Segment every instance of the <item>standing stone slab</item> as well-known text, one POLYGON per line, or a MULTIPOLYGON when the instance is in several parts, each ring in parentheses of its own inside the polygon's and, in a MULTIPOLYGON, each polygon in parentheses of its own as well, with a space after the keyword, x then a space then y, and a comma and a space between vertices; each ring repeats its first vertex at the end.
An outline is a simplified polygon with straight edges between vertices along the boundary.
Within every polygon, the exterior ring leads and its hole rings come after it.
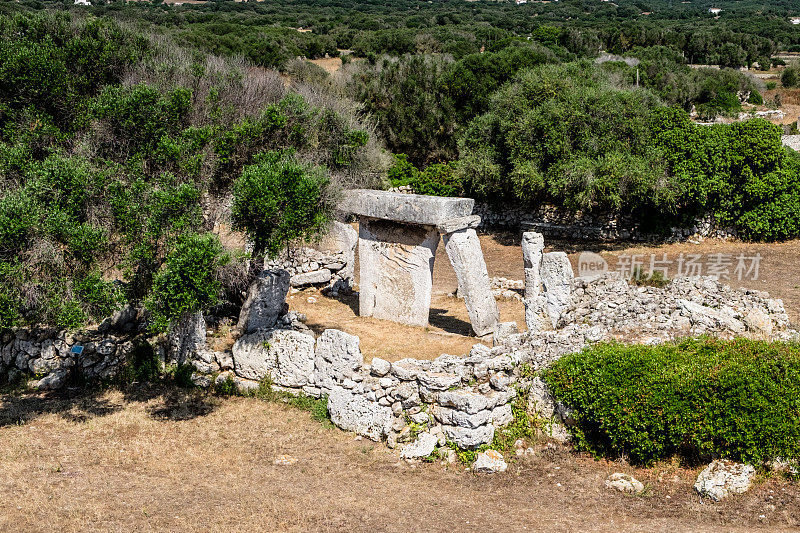
POLYGON ((464 298, 472 327, 476 335, 482 336, 493 332, 499 319, 498 309, 492 292, 487 269, 481 249, 480 242, 474 229, 468 228, 449 233, 443 236, 446 251, 456 274, 459 288, 464 298))
POLYGON ((364 217, 390 220, 401 223, 425 225, 436 225, 450 220, 470 216, 474 205, 474 199, 458 198, 396 193, 374 190, 358 189, 345 191, 344 196, 338 207, 340 211, 351 213, 364 217))
POLYGON ((573 278, 574 274, 566 252, 551 252, 542 255, 541 275, 547 310, 553 327, 555 328, 562 313, 570 305, 573 278))
POLYGON ((290 274, 285 269, 264 270, 249 287, 247 298, 241 309, 238 326, 245 335, 263 329, 268 329, 274 327, 278 317, 284 313, 284 308, 290 282, 290 274))
POLYGON ((424 326, 428 324, 432 285, 432 276, 435 254, 440 235, 434 226, 408 225, 362 217, 360 221, 359 244, 360 278, 359 315, 390 320, 411 325, 424 326))
POLYGON ((301 387, 309 384, 314 370, 315 356, 315 339, 310 335, 292 330, 276 329, 267 331, 261 331, 244 336, 237 340, 232 349, 234 366, 237 376, 258 381, 270 375, 275 384, 286 387, 301 387))
POLYGON ((529 331, 540 331, 548 328, 547 320, 545 316, 546 301, 542 291, 542 280, 540 271, 542 262, 544 243, 543 234, 534 232, 524 232, 522 238, 522 249, 524 262, 525 282, 525 293, 524 300, 526 325, 529 331))

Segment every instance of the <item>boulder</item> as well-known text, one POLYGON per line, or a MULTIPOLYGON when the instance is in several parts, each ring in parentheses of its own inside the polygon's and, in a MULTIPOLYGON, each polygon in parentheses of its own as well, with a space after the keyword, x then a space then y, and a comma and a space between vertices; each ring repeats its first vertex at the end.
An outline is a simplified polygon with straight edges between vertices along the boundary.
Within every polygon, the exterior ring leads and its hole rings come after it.
POLYGON ((371 373, 376 376, 382 377, 389 373, 391 369, 391 363, 381 358, 376 357, 372 359, 371 368, 371 373))
POLYGON ((240 338, 233 346, 233 360, 236 373, 240 377, 258 381, 270 376, 276 385, 288 387, 301 387, 309 383, 314 370, 315 354, 313 336, 292 330, 277 329, 257 332, 240 338))
POLYGON ((326 391, 334 388, 337 384, 353 377, 355 373, 363 368, 363 355, 360 350, 358 337, 335 329, 326 329, 317 340, 315 349, 314 366, 315 385, 326 391))
POLYGON ((726 330, 738 333, 743 333, 746 329, 744 324, 740 321, 730 316, 715 309, 681 298, 678 302, 684 316, 688 317, 693 324, 698 325, 702 325, 714 331, 722 330, 726 330))
POLYGON ((332 278, 332 273, 327 267, 314 271, 293 275, 290 281, 291 286, 294 287, 309 285, 319 285, 328 283, 332 278))
POLYGON ((476 428, 469 428, 446 425, 441 426, 446 438, 454 443, 459 447, 465 449, 474 449, 484 444, 488 444, 492 442, 494 435, 494 428, 490 423, 476 428))
POLYGON ((328 409, 331 420, 336 426, 374 440, 379 441, 387 435, 390 430, 394 416, 390 407, 382 406, 375 402, 371 402, 360 395, 356 395, 345 389, 337 387, 330 392, 328 399, 328 409))
POLYGON ((274 327, 279 317, 285 313, 285 302, 289 287, 290 274, 285 270, 279 269, 264 270, 249 287, 247 297, 242 307, 239 317, 238 328, 245 334, 249 334, 259 330, 269 329, 274 327))
POLYGON ((483 473, 487 474, 500 473, 506 471, 507 465, 501 453, 492 449, 479 453, 475 462, 472 467, 473 471, 477 473, 483 473))
POLYGON ((756 469, 750 465, 738 463, 726 460, 715 460, 704 469, 699 475, 694 486, 695 490, 702 496, 709 497, 715 501, 719 501, 732 494, 738 494, 746 492, 750 488, 756 469))
POLYGON ((773 331, 773 323, 769 315, 761 309, 754 308, 744 317, 743 321, 748 330, 752 332, 769 337, 773 331))

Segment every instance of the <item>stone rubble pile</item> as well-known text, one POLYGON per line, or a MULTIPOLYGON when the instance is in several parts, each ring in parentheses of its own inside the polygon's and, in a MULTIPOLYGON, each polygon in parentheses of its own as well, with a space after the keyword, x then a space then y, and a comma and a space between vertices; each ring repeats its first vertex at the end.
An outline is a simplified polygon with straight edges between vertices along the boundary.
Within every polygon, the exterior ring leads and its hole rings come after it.
POLYGON ((357 242, 357 232, 349 225, 334 221, 328 233, 316 247, 303 247, 286 250, 276 258, 265 260, 264 267, 266 271, 281 269, 290 273, 290 287, 307 287, 311 286, 322 287, 334 296, 341 292, 352 291, 354 284, 355 247, 357 242))
POLYGON ((674 338, 691 335, 712 334, 725 338, 744 335, 768 338, 792 338, 794 332, 788 331, 789 319, 781 300, 770 298, 766 292, 744 289, 734 289, 711 277, 685 278, 675 279, 664 287, 636 286, 612 273, 595 279, 575 279, 569 306, 559 320, 559 327, 566 327, 571 324, 593 324, 603 329, 603 336, 639 341, 674 338))

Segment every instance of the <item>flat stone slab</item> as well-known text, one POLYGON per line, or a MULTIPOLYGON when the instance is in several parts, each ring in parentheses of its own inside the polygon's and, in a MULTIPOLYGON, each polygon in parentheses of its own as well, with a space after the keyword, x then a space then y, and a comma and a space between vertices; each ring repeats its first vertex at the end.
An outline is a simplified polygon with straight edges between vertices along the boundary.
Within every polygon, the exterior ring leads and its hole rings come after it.
POLYGON ((338 207, 340 211, 366 217, 375 218, 410 224, 430 225, 435 226, 450 220, 470 216, 474 206, 474 200, 467 198, 456 198, 397 193, 385 191, 361 189, 344 191, 344 196, 338 207))

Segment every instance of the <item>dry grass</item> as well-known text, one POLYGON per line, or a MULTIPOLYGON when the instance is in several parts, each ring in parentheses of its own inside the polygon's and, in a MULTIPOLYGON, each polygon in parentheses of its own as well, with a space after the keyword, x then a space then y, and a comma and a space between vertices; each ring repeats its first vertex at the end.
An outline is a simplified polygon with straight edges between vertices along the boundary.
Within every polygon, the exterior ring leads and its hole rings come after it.
POLYGON ((113 391, 71 397, 32 395, 4 397, 0 406, 0 445, 3 467, 0 477, 0 530, 7 531, 335 531, 449 531, 453 530, 556 531, 748 531, 757 526, 788 529, 800 524, 798 493, 795 483, 771 479, 761 483, 748 493, 723 504, 702 503, 690 489, 696 472, 667 464, 647 470, 592 459, 538 443, 535 456, 513 461, 505 475, 475 476, 458 466, 403 464, 385 447, 311 421, 308 413, 283 405, 242 398, 221 399, 174 389, 144 388, 125 392, 113 391), (649 486, 647 497, 632 497, 603 489, 603 481, 610 472, 629 471, 649 486), (279 455, 292 455, 298 462, 289 467, 273 464, 279 455))

